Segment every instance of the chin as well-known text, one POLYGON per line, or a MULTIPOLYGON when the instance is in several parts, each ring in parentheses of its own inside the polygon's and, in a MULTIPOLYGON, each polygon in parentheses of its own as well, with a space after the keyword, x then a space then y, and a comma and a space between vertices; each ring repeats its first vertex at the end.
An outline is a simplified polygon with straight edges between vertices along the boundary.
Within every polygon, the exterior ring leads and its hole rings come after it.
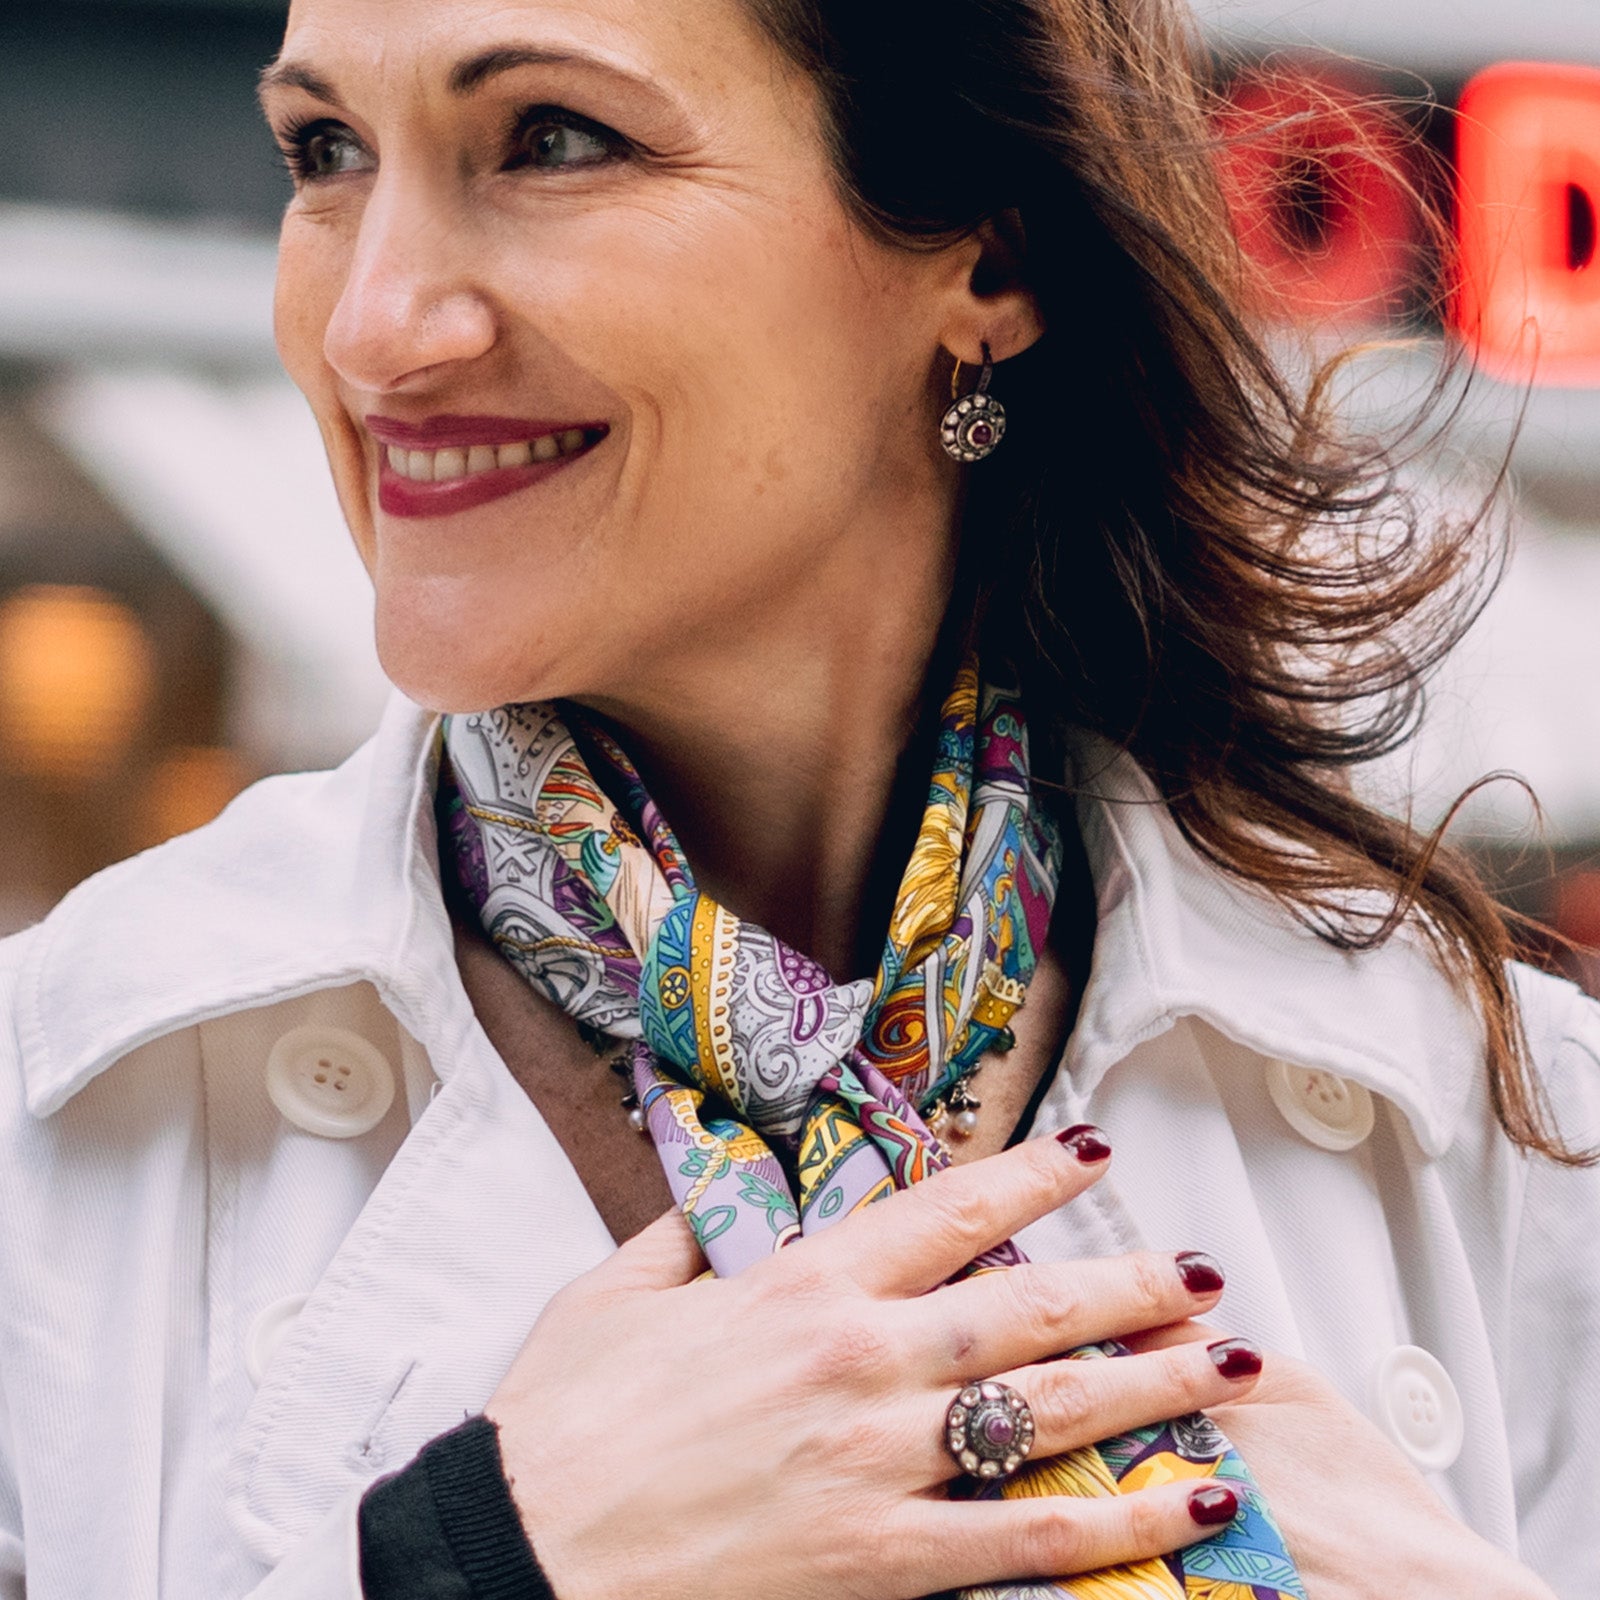
POLYGON ((429 625, 412 614, 395 617, 379 606, 377 640, 380 664, 387 678, 414 703, 436 712, 461 714, 521 701, 553 699, 569 692, 553 660, 541 660, 529 649, 526 635, 513 640, 497 638, 493 625, 429 625))

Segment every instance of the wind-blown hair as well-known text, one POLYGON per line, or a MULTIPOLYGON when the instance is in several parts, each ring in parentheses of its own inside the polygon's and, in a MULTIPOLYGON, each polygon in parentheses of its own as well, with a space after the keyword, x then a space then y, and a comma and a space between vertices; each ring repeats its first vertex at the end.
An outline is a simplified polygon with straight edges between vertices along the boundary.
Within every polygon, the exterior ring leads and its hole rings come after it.
POLYGON ((1228 223, 1208 117, 1208 65, 1180 0, 745 0, 766 31, 816 83, 841 188, 861 221, 909 248, 942 243, 995 220, 1023 241, 1023 271, 1045 314, 1046 336, 996 376, 1012 422, 1002 451, 971 474, 963 534, 974 579, 981 573, 984 648, 1016 663, 1036 728, 1089 728, 1130 752, 1154 781, 1187 839, 1216 864, 1275 895, 1338 947, 1373 948, 1409 921, 1482 1015, 1493 1104, 1515 1143, 1571 1163, 1532 1071, 1507 964, 1515 950, 1509 922, 1464 856, 1357 797, 1352 770, 1396 749, 1415 731, 1427 675, 1471 621, 1499 561, 1491 519, 1433 512, 1403 492, 1393 469, 1413 434, 1381 451, 1345 436, 1326 401, 1327 384, 1293 385, 1277 367, 1254 309, 1261 303, 1228 223))

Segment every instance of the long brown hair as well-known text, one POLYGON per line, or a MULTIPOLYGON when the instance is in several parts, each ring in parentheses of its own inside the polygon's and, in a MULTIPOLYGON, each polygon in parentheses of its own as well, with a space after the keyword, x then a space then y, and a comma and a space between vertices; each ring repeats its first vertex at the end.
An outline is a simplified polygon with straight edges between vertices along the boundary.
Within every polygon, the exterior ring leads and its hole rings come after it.
POLYGON ((1371 949, 1410 921, 1482 1012, 1493 1105, 1511 1140, 1567 1163, 1588 1159, 1562 1143, 1530 1061, 1507 965, 1515 952, 1510 923, 1465 856, 1358 798, 1351 772, 1402 745, 1418 725, 1427 675, 1470 623, 1500 560, 1488 509, 1452 519, 1413 500, 1395 473, 1408 438, 1365 447, 1338 426, 1323 381, 1296 386, 1271 355, 1217 179, 1206 64, 1180 0, 746 0, 771 37, 817 82, 841 186, 863 222, 912 248, 957 238, 993 218, 1020 224, 1027 276, 1049 328, 1037 346, 1002 369, 1011 424, 1004 450, 971 477, 964 538, 973 575, 983 575, 985 647, 1018 663, 1036 724, 1090 728, 1131 752, 1156 784, 1185 836, 1214 863, 1274 894, 1336 946, 1371 949))

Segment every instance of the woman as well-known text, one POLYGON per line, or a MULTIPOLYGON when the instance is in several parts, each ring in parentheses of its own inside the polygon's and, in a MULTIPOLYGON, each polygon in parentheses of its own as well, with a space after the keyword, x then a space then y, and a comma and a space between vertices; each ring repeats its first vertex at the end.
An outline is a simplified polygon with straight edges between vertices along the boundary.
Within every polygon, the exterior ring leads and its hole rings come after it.
POLYGON ((1458 570, 1471 531, 1328 540, 1329 525, 1393 530, 1397 506, 1276 377, 1251 332, 1210 172, 1179 17, 1147 0, 861 5, 778 0, 296 0, 262 99, 296 180, 280 255, 279 343, 320 424, 349 526, 376 585, 382 660, 405 697, 345 769, 258 785, 212 827, 101 876, 1 952, 0 1593, 53 1598, 425 1594, 910 1596, 1038 1578, 1076 1595, 1592 1595, 1600 1553, 1586 1440, 1600 1420, 1600 1185, 1577 1158, 1600 1127, 1596 1010, 1568 987, 1509 965, 1505 928, 1464 865, 1359 803, 1344 773, 1403 733, 1423 661, 1398 643, 1458 570), (1053 1359, 1115 1340, 1117 1359, 1053 1359))

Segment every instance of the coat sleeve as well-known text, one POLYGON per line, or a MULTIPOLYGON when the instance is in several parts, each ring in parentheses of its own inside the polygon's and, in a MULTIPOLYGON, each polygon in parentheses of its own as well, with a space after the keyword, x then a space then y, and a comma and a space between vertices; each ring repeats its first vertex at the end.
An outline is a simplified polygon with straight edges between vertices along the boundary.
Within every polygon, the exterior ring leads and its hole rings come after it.
MULTIPOLYGON (((1600 1167, 1570 1168, 1537 1156, 1529 1160, 1521 1219, 1511 1276, 1505 1388, 1521 1555, 1566 1600, 1591 1600, 1600 1593, 1600 1167)), ((1569 1145, 1584 1150, 1600 1147, 1600 1004, 1577 996, 1540 1067, 1559 1126, 1569 1145)))
POLYGON ((270 1574, 242 1600, 364 1600, 360 1572, 359 1517, 361 1490, 351 1490, 332 1510, 270 1574))
POLYGON ((552 1600, 551 1592, 524 1533, 503 1469, 496 1425, 479 1415, 431 1441, 407 1467, 344 1499, 280 1566, 250 1593, 246 1600, 471 1600, 474 1596, 517 1595, 526 1600, 552 1600))

